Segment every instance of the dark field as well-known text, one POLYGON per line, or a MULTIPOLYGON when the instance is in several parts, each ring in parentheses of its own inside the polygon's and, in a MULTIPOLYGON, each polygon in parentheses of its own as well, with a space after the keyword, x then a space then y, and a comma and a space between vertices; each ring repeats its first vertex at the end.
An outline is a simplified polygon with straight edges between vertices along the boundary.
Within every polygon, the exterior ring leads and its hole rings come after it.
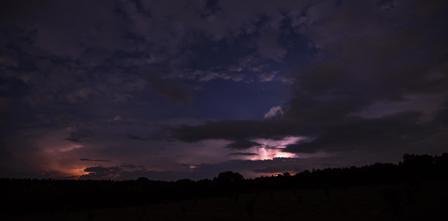
POLYGON ((409 189, 409 187, 397 186, 354 187, 346 189, 327 189, 268 191, 249 194, 243 194, 232 197, 219 197, 207 199, 189 200, 170 203, 163 203, 152 205, 144 205, 120 208, 108 208, 76 211, 56 212, 18 217, 10 220, 121 220, 260 220, 298 220, 302 219, 319 220, 423 220, 427 218, 433 219, 446 217, 448 194, 446 190, 446 183, 433 183, 421 187, 425 189, 409 189))

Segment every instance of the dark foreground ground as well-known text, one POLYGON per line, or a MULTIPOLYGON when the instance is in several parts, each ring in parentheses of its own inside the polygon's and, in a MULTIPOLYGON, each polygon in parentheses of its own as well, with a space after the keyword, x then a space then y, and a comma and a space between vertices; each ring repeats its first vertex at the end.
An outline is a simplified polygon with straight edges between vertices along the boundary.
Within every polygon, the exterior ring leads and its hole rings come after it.
POLYGON ((360 168, 329 169, 302 173, 295 176, 284 176, 246 180, 235 173, 223 173, 213 180, 193 181, 184 180, 175 182, 159 182, 142 179, 124 182, 98 181, 70 181, 2 180, 2 214, 0 220, 84 220, 88 221, 101 220, 107 221, 120 220, 292 220, 448 220, 448 185, 447 154, 439 157, 419 156, 407 156, 399 165, 387 164, 377 164, 360 168))
POLYGON ((356 187, 345 189, 329 189, 274 191, 247 194, 243 194, 233 197, 220 197, 196 200, 187 200, 178 202, 120 208, 108 208, 77 211, 56 212, 10 218, 14 220, 99 220, 103 221, 122 220, 143 220, 147 221, 154 220, 426 220, 447 220, 448 198, 445 184, 432 183, 421 187, 424 189, 411 189, 408 187, 394 186, 356 187))

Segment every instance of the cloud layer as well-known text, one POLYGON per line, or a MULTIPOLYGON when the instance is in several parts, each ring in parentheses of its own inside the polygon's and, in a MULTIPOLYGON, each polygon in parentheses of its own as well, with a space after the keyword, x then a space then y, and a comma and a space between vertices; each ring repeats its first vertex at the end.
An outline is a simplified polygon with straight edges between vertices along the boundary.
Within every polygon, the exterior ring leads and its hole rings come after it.
POLYGON ((448 25, 448 2, 441 0, 424 1, 410 0, 347 0, 301 1, 237 0, 142 1, 138 0, 66 1, 49 0, 28 2, 7 0, 0 4, 0 176, 27 177, 62 177, 84 174, 93 178, 123 178, 141 175, 169 179, 186 176, 200 177, 228 169, 242 171, 248 174, 334 165, 339 160, 359 164, 376 160, 398 160, 403 152, 446 152, 447 119, 448 25), (260 140, 280 141, 290 137, 301 137, 300 141, 288 144, 280 151, 298 158, 260 160, 260 140), (131 168, 125 165, 139 165, 131 168))

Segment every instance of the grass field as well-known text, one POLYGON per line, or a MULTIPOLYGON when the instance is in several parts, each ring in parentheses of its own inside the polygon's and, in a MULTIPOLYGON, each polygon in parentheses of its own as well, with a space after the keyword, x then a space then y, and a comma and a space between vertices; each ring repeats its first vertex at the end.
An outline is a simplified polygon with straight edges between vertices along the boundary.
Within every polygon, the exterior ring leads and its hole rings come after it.
POLYGON ((117 208, 108 208, 72 211, 60 211, 52 213, 46 213, 14 217, 9 220, 83 220, 90 221, 143 220, 147 221, 154 220, 266 220, 422 220, 426 219, 433 220, 438 217, 442 221, 448 208, 448 194, 444 183, 424 183, 418 186, 391 185, 363 186, 344 188, 331 188, 275 190, 231 195, 227 196, 183 201, 117 208))

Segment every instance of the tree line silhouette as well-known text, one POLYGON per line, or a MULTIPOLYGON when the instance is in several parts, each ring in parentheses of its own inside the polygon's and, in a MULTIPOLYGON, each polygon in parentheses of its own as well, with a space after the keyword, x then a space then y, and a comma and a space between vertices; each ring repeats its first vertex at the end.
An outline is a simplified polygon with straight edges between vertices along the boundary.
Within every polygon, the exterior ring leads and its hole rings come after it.
MULTIPOLYGON (((422 183, 434 182, 441 183, 448 183, 448 153, 437 156, 406 154, 398 164, 386 163, 377 163, 372 165, 357 167, 318 169, 303 172, 293 175, 286 173, 277 176, 246 179, 239 173, 229 171, 221 173, 213 179, 205 179, 196 181, 185 179, 172 182, 156 181, 143 177, 133 180, 122 181, 102 180, 64 180, 42 179, 0 179, 0 189, 2 205, 5 214, 82 210, 84 209, 109 208, 196 199, 221 196, 238 198, 239 194, 277 190, 298 189, 321 189, 328 191, 356 186, 401 185, 406 187, 409 192, 421 188, 422 183)), ((395 191, 384 189, 384 198, 393 206, 398 204, 399 197, 395 191)))

